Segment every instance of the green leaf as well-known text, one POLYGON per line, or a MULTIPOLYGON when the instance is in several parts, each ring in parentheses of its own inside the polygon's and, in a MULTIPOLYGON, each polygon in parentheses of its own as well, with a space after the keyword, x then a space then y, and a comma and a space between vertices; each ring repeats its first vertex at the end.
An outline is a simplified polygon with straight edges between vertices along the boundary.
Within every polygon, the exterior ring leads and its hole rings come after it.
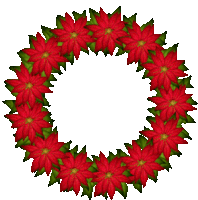
POLYGON ((117 156, 115 155, 111 152, 109 150, 109 157, 108 155, 107 159, 109 162, 110 164, 110 160, 111 161, 117 156))
POLYGON ((163 153, 157 158, 158 159, 154 162, 156 162, 162 166, 163 167, 169 172, 169 168, 173 169, 172 168, 169 162, 170 161, 167 161, 163 153))
POLYGON ((81 153, 85 154, 86 152, 86 144, 79 153, 80 154, 81 153))
POLYGON ((128 189, 128 188, 127 184, 125 182, 121 182, 121 185, 123 190, 121 190, 117 188, 116 187, 116 191, 118 191, 126 200, 128 189))
POLYGON ((72 13, 74 17, 74 18, 76 22, 79 18, 83 17, 84 19, 86 16, 86 10, 84 10, 82 14, 80 14, 74 11, 72 13))
POLYGON ((54 34, 50 31, 52 29, 41 25, 42 32, 46 39, 46 42, 52 37, 56 35, 54 34))
POLYGON ((96 20, 95 15, 100 16, 99 13, 94 10, 90 8, 89 9, 90 17, 90 21, 87 21, 86 25, 92 25, 93 24, 98 25, 97 21, 96 20))
MULTIPOLYGON (((128 22, 128 23, 124 25, 127 27, 132 28, 132 24, 134 20, 136 23, 136 17, 137 13, 135 13, 135 14, 128 18, 124 15, 123 16, 123 20, 124 22, 128 22)), ((126 28, 127 32, 128 32, 128 31, 126 28)))
POLYGON ((136 72, 138 72, 144 69, 145 68, 141 66, 139 62, 138 61, 138 66, 136 72))
MULTIPOLYGON (((21 59, 22 62, 26 61, 27 62, 29 60, 30 56, 25 53, 21 50, 18 52, 17 53, 21 59)), ((21 71, 20 69, 19 71, 21 71)), ((27 48, 26 47, 26 49, 27 49, 27 48)))
POLYGON ((13 114, 13 113, 17 112, 17 110, 15 104, 16 100, 4 100, 6 101, 1 101, 8 106, 11 110, 9 113, 9 114, 13 114))
POLYGON ((20 71, 20 66, 11 66, 8 68, 14 72, 16 72, 16 70, 20 71))
POLYGON ((152 176, 148 175, 148 178, 152 180, 156 183, 158 179, 157 180, 158 172, 157 170, 153 170, 155 177, 150 177, 152 176))
POLYGON ((96 43, 94 42, 89 43, 87 44, 88 48, 92 49, 90 50, 93 51, 95 54, 95 49, 96 43))
POLYGON ((155 116, 158 115, 160 115, 160 111, 159 110, 155 110, 155 107, 150 108, 146 109, 155 116))
POLYGON ((76 158, 78 149, 78 145, 77 145, 72 149, 70 151, 75 158, 76 158))
POLYGON ((179 43, 178 43, 176 44, 175 44, 171 47, 167 48, 169 49, 161 50, 161 51, 163 54, 165 58, 169 52, 170 53, 172 50, 173 52, 177 51, 177 48, 179 43))
POLYGON ((165 42, 167 31, 165 31, 165 32, 161 34, 161 35, 155 42, 159 44, 161 46, 168 44, 166 43, 165 42))
POLYGON ((142 32, 146 26, 147 28, 147 26, 150 25, 152 26, 154 22, 153 17, 150 21, 145 24, 143 24, 140 28, 142 32))
POLYGON ((68 53, 67 53, 63 56, 66 57, 73 66, 74 60, 74 55, 73 50, 68 56, 68 53))
POLYGON ((190 97, 187 101, 187 103, 190 103, 192 105, 197 105, 198 103, 191 98, 193 97, 190 97))
POLYGON ((37 170, 35 176, 33 177, 36 177, 43 174, 45 172, 45 168, 44 167, 40 170, 42 171, 37 170))
POLYGON ((91 178, 87 179, 86 178, 88 186, 85 186, 85 185, 81 183, 81 185, 83 189, 83 191, 81 197, 87 195, 90 200, 92 198, 93 188, 96 184, 90 181, 93 179, 91 178))
POLYGON ((187 123, 196 123, 193 118, 189 115, 187 113, 186 117, 187 115, 187 123))
POLYGON ((29 153, 31 152, 25 151, 25 156, 23 160, 23 162, 24 162, 30 159, 30 158, 27 157, 31 154, 29 153))
POLYGON ((179 136, 184 139, 185 138, 187 138, 191 140, 193 139, 190 137, 188 132, 184 129, 184 130, 181 131, 178 136, 179 136))
POLYGON ((15 146, 15 148, 21 147, 22 148, 21 146, 25 145, 23 146, 28 145, 32 144, 31 143, 28 137, 28 136, 24 139, 26 140, 20 139, 15 146))
POLYGON ((111 15, 111 16, 115 14, 116 13, 120 14, 121 12, 121 6, 119 6, 111 15))
POLYGON ((182 70, 183 71, 185 71, 190 70, 184 65, 185 62, 184 60, 184 63, 181 64, 178 68, 182 70))
POLYGON ((56 19, 56 23, 57 29, 63 29, 63 27, 60 20, 61 19, 65 21, 65 17, 61 16, 62 15, 57 15, 56 19))
POLYGON ((127 143, 124 143, 125 146, 128 151, 128 148, 133 148, 131 144, 127 143))
POLYGON ((178 84, 181 85, 186 85, 186 88, 195 88, 190 84, 191 76, 192 78, 191 74, 189 77, 181 79, 178 79, 178 84))
POLYGON ((118 48, 118 50, 115 56, 118 56, 124 54, 125 52, 129 53, 128 49, 127 51, 123 50, 123 48, 118 48))
POLYGON ((139 179, 136 183, 134 181, 133 185, 135 189, 137 189, 141 194, 142 192, 142 185, 139 179))
POLYGON ((143 135, 139 135, 139 139, 136 140, 136 143, 142 148, 140 149, 144 149, 147 145, 147 140, 143 135))
POLYGON ((37 41, 37 38, 36 37, 32 35, 27 35, 29 36, 29 40, 30 48, 35 49, 33 45, 32 40, 33 39, 37 41))
POLYGON ((48 186, 48 187, 52 185, 57 182, 60 184, 60 178, 56 178, 59 173, 59 172, 52 168, 52 170, 49 183, 48 186))
POLYGON ((37 102, 44 104, 43 105, 43 106, 47 106, 50 107, 50 105, 46 98, 44 97, 44 93, 40 94, 43 96, 43 101, 37 98, 36 97, 37 102))
MULTIPOLYGON (((5 85, 6 88, 10 91, 12 95, 16 97, 18 94, 19 93, 12 93, 12 90, 15 88, 9 84, 8 83, 4 81, 5 85)), ((12 79, 7 79, 10 80, 12 79)))
POLYGON ((81 47, 81 51, 82 51, 88 54, 89 56, 89 50, 87 50, 81 47))

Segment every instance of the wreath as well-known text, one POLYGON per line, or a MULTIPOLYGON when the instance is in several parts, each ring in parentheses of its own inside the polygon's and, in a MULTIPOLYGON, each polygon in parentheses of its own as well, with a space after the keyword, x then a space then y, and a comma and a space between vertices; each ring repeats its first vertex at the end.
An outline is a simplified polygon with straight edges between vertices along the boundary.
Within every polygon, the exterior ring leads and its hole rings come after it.
POLYGON ((31 172, 36 172, 35 176, 41 175, 45 172, 50 178, 48 187, 57 182, 61 185, 59 190, 68 192, 72 190, 78 195, 81 185, 83 189, 82 196, 86 194, 90 200, 95 186, 94 196, 102 195, 107 199, 107 193, 112 200, 116 190, 126 199, 128 188, 127 184, 132 184, 140 193, 146 185, 148 178, 156 182, 159 171, 172 168, 169 162, 169 157, 176 154, 178 158, 182 154, 178 149, 178 144, 188 144, 185 138, 192 139, 187 131, 182 127, 182 123, 195 123, 194 119, 186 112, 198 109, 192 106, 198 104, 191 98, 192 94, 186 94, 185 89, 194 87, 190 84, 191 76, 182 79, 178 77, 185 77, 188 69, 184 64, 185 60, 177 60, 177 44, 167 49, 162 48, 165 44, 166 32, 159 34, 154 34, 154 23, 153 19, 140 27, 136 22, 136 13, 130 17, 123 16, 123 21, 121 21, 121 5, 111 14, 106 14, 101 7, 99 13, 89 8, 90 21, 87 21, 86 10, 81 14, 72 11, 75 20, 66 12, 64 17, 58 15, 56 19, 56 30, 41 26, 45 40, 38 31, 36 36, 29 35, 30 48, 21 49, 18 53, 22 61, 20 66, 10 66, 10 70, 14 71, 18 78, 5 80, 6 87, 17 99, 2 101, 12 110, 4 116, 12 122, 12 128, 17 128, 15 135, 16 148, 21 147, 25 152, 24 162, 33 157, 31 172), (89 54, 88 46, 97 56, 99 51, 112 56, 116 46, 118 49, 117 56, 128 52, 127 65, 138 62, 137 72, 146 69, 142 77, 151 79, 150 89, 157 92, 156 96, 147 98, 158 106, 151 108, 147 110, 154 115, 146 118, 153 130, 144 127, 138 139, 124 144, 129 154, 118 148, 116 156, 110 152, 107 158, 101 151, 99 156, 92 155, 92 159, 88 158, 85 145, 79 153, 78 146, 70 149, 71 139, 68 143, 58 142, 58 134, 57 127, 53 128, 53 121, 50 116, 50 112, 43 106, 49 106, 49 103, 45 97, 45 93, 53 93, 48 87, 53 87, 50 81, 57 81, 52 73, 62 74, 60 66, 66 71, 66 62, 74 63, 74 57, 78 60, 81 50, 89 54))

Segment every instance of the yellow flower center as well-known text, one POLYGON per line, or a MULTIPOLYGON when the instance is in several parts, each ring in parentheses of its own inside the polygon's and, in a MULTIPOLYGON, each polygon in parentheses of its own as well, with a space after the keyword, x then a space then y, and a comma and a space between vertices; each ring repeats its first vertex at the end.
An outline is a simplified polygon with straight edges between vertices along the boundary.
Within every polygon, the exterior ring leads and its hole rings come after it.
POLYGON ((44 149, 43 150, 42 154, 47 154, 50 150, 46 148, 44 149))
POLYGON ((161 67, 162 72, 165 72, 169 69, 165 66, 163 67, 161 67))
POLYGON ((143 164, 147 161, 140 160, 139 162, 138 160, 138 166, 140 166, 145 165, 143 164))
POLYGON ((48 52, 44 52, 42 56, 42 58, 46 58, 50 55, 49 54, 48 52))
POLYGON ((78 171, 78 169, 74 168, 72 169, 71 170, 71 174, 76 174, 78 171))
POLYGON ((30 82, 26 84, 26 89, 29 88, 27 89, 31 89, 33 86, 30 82))
POLYGON ((108 28, 106 29, 104 30, 106 30, 105 34, 110 34, 112 31, 112 29, 108 28))
POLYGON ((138 46, 142 46, 147 42, 145 42, 141 40, 142 41, 138 41, 138 46))
POLYGON ((168 137, 168 135, 166 134, 161 134, 161 138, 162 140, 166 140, 168 137))
POLYGON ((109 171, 107 174, 106 172, 106 178, 110 178, 113 174, 112 175, 109 171))
POLYGON ((170 106, 174 106, 177 102, 175 100, 171 100, 170 102, 170 106))
POLYGON ((29 118, 26 118, 26 123, 30 123, 34 120, 33 119, 29 118))
POLYGON ((77 33, 73 32, 72 34, 71 32, 71 38, 76 38, 77 37, 77 33))

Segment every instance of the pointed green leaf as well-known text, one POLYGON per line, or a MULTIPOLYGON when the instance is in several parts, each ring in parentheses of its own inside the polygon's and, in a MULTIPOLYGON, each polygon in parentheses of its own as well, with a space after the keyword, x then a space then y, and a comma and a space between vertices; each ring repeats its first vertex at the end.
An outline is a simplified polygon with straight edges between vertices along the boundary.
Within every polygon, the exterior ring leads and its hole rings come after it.
MULTIPOLYGON (((123 21, 128 23, 124 25, 127 27, 132 28, 132 24, 134 20, 136 23, 136 17, 137 13, 135 13, 135 14, 128 18, 124 15, 123 16, 123 21)), ((127 31, 128 33, 128 30, 127 31)))
POLYGON ((150 25, 152 26, 154 23, 153 17, 150 21, 145 24, 143 24, 140 28, 142 32, 146 26, 147 28, 147 26, 150 25))
POLYGON ((178 84, 180 85, 183 84, 181 85, 186 85, 186 88, 195 88, 190 84, 191 76, 192 78, 191 74, 189 77, 181 79, 178 79, 178 84))
POLYGON ((95 15, 100 16, 99 13, 94 10, 90 8, 89 9, 90 16, 90 20, 89 22, 88 20, 86 25, 92 25, 93 24, 98 25, 97 21, 96 20, 95 15))
POLYGON ((32 39, 36 40, 37 42, 37 38, 36 37, 32 35, 27 35, 29 36, 29 40, 30 48, 35 49, 34 45, 33 47, 32 39))
POLYGON ((81 183, 81 185, 83 189, 83 191, 81 197, 87 195, 89 199, 90 200, 91 200, 93 191, 93 187, 96 185, 92 182, 91 183, 92 178, 88 178, 90 179, 86 179, 87 181, 88 186, 85 186, 85 185, 81 183))
POLYGON ((182 70, 183 71, 185 71, 190 70, 184 65, 185 62, 184 60, 184 63, 181 64, 178 68, 182 70))
POLYGON ((24 162, 30 159, 30 158, 27 157, 31 154, 29 153, 31 152, 25 151, 25 156, 23 160, 23 162, 24 162))
POLYGON ((74 55, 73 50, 68 56, 68 53, 67 53, 63 56, 66 57, 73 66, 74 60, 74 55))
POLYGON ((165 31, 165 32, 161 34, 161 35, 155 42, 159 44, 161 46, 168 44, 166 43, 165 42, 167 31, 165 31))
POLYGON ((121 190, 117 188, 116 187, 116 191, 118 191, 126 200, 128 189, 128 187, 126 183, 125 182, 121 182, 122 190, 121 190))
POLYGON ((142 185, 139 179, 136 183, 134 181, 133 185, 135 189, 137 189, 141 194, 142 192, 142 185))
POLYGON ((74 11, 72 13, 74 17, 74 18, 76 22, 79 18, 83 17, 84 19, 86 16, 86 10, 84 10, 82 14, 80 14, 74 11))
POLYGON ((57 182, 60 184, 60 178, 56 178, 59 173, 59 172, 52 168, 52 170, 49 183, 48 186, 48 187, 52 185, 57 182))
POLYGON ((191 98, 193 97, 190 97, 187 101, 187 103, 190 103, 192 105, 197 105, 198 103, 191 98))
POLYGON ((45 168, 44 167, 40 170, 42 171, 37 170, 35 176, 33 177, 36 177, 43 174, 45 172, 45 168))
POLYGON ((24 139, 26 140, 20 139, 15 146, 15 148, 21 147, 22 148, 21 146, 24 145, 25 146, 26 145, 30 145, 31 143, 28 137, 28 136, 24 139))
MULTIPOLYGON (((21 59, 22 62, 26 61, 27 62, 29 60, 30 56, 25 53, 21 50, 18 52, 17 53, 21 59)), ((26 48, 24 49, 29 49, 27 48, 26 48)), ((20 69, 19 71, 21 71, 20 69)))
POLYGON ((175 44, 171 47, 170 47, 167 49, 161 51, 163 54, 165 58, 169 52, 170 53, 172 50, 173 52, 177 51, 177 48, 179 43, 175 44))
POLYGON ((54 34, 50 31, 52 29, 41 25, 42 32, 46 39, 46 42, 52 37, 56 35, 54 34))
POLYGON ((17 110, 15 104, 16 100, 4 100, 6 101, 1 101, 8 106, 11 110, 9 113, 9 114, 13 114, 13 113, 17 112, 17 110))
POLYGON ((77 145, 72 149, 70 151, 75 158, 76 158, 77 154, 76 156, 78 149, 78 145, 77 145))
POLYGON ((56 23, 57 29, 63 29, 63 27, 61 23, 61 22, 60 18, 61 19, 65 21, 65 17, 61 16, 62 15, 57 15, 56 19, 56 23))

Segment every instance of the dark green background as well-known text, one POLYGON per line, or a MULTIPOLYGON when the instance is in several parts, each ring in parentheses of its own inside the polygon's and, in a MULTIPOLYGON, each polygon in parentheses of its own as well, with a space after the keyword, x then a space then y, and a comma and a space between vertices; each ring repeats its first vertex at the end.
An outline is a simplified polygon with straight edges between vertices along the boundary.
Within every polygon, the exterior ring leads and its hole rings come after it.
MULTIPOLYGON (((88 155, 98 155, 101 150, 107 157, 109 151, 116 153, 116 149, 121 149, 126 152, 124 145, 125 142, 131 143, 132 139, 138 139, 139 131, 143 130, 145 126, 149 128, 150 124, 146 121, 146 117, 151 114, 146 109, 156 105, 151 102, 147 101, 147 97, 155 95, 155 91, 150 92, 150 79, 142 79, 143 72, 136 72, 137 64, 127 65, 127 54, 117 57, 108 55, 106 58, 101 51, 98 56, 91 52, 89 56, 82 52, 78 61, 75 61, 73 67, 67 62, 67 71, 61 75, 55 74, 58 81, 52 82, 54 94, 47 94, 46 97, 50 104, 49 110, 52 114, 52 117, 55 121, 53 125, 58 127, 59 141, 67 142, 72 139, 72 147, 79 144, 79 150, 86 144, 88 155)), ((1 71, 0 75, 1 85, 1 100, 14 100, 14 96, 5 88, 3 80, 16 78, 15 73, 9 70, 9 66, 19 66, 21 61, 17 53, 20 49, 29 48, 29 35, 35 36, 37 32, 41 32, 41 25, 51 28, 56 28, 56 16, 67 12, 71 15, 73 10, 80 13, 86 9, 89 20, 89 8, 99 11, 101 6, 106 13, 111 13, 121 5, 121 12, 128 17, 137 12, 137 24, 143 25, 153 18, 155 26, 155 33, 162 33, 167 30, 166 48, 178 43, 178 60, 186 60, 185 64, 189 69, 188 74, 193 76, 191 82, 195 89, 187 89, 187 93, 193 94, 193 100, 198 100, 197 61, 197 25, 196 5, 192 5, 189 1, 183 3, 176 1, 127 1, 73 1, 35 1, 29 2, 25 1, 5 2, 1 14, 1 71)), ((74 192, 60 193, 58 183, 48 188, 48 178, 45 174, 35 179, 30 170, 32 160, 23 163, 24 153, 20 148, 16 149, 13 135, 17 129, 10 129, 11 123, 3 116, 11 111, 2 103, 0 104, 1 116, 1 194, 4 199, 44 199, 81 199, 80 193, 76 198, 74 192)), ((185 124, 184 129, 189 132, 193 140, 188 140, 189 144, 178 146, 183 155, 181 157, 173 156, 169 160, 173 168, 169 172, 165 171, 159 172, 157 184, 148 179, 147 185, 141 194, 130 184, 127 199, 142 198, 162 199, 173 198, 183 199, 196 196, 197 172, 197 124, 185 124)), ((187 113, 197 121, 197 111, 187 113)), ((113 199, 124 199, 117 191, 113 199)), ((100 195, 97 199, 104 199, 100 195)), ((82 199, 88 199, 85 195, 82 199)))

